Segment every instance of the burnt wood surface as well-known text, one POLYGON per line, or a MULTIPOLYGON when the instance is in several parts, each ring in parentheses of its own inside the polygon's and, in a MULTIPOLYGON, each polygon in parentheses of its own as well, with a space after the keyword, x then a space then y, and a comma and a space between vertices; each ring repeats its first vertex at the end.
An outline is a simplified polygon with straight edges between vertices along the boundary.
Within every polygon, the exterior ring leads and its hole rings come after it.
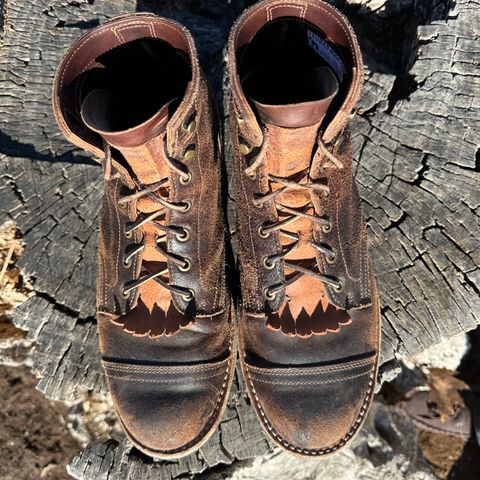
MULTIPOLYGON (((331 2, 345 11, 358 33, 367 68, 364 93, 352 125, 356 163, 356 176, 368 221, 371 255, 379 286, 383 318, 382 375, 387 378, 399 358, 409 356, 454 335, 473 329, 480 322, 480 251, 479 247, 480 165, 480 21, 478 0, 340 0, 331 2)), ((56 126, 50 104, 50 90, 55 69, 64 51, 78 36, 120 12, 149 11, 179 19, 192 29, 218 101, 222 103, 223 50, 231 23, 248 3, 241 0, 140 1, 120 0, 0 0, 0 223, 13 219, 22 233, 25 249, 19 265, 34 284, 36 294, 15 310, 14 321, 38 345, 32 368, 39 378, 38 388, 53 400, 74 401, 86 390, 106 392, 106 385, 100 368, 94 313, 94 296, 98 215, 102 194, 101 167, 65 141, 56 126)), ((91 444, 70 463, 69 472, 75 478, 85 480, 181 478, 216 470, 224 472, 270 450, 247 400, 241 378, 237 378, 225 417, 215 435, 199 452, 173 462, 154 462, 131 448, 126 440, 105 439, 91 444)))

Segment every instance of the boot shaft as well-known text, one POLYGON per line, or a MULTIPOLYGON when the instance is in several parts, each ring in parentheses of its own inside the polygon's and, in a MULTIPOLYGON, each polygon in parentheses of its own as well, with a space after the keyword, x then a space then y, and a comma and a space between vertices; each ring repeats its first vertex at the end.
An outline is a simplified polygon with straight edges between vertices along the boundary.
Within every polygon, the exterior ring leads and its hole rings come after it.
MULTIPOLYGON (((59 66, 53 87, 53 104, 58 123, 67 140, 99 157, 107 157, 108 165, 104 166, 105 196, 101 217, 99 251, 100 272, 97 291, 97 311, 116 316, 124 328, 146 328, 144 324, 122 318, 138 306, 149 312, 158 309, 165 315, 168 311, 189 317, 214 314, 225 309, 224 248, 220 171, 219 126, 207 83, 200 67, 193 38, 187 29, 174 21, 146 14, 117 18, 89 32, 73 44, 59 66), (136 287, 136 278, 158 274, 157 278, 136 287), (164 288, 165 284, 174 285, 173 289, 164 288)), ((177 328, 188 326, 189 320, 178 319, 177 328)), ((158 326, 150 334, 159 335, 162 327, 158 326)))
POLYGON ((353 30, 341 13, 327 4, 313 0, 292 4, 275 0, 267 0, 254 5, 237 20, 230 35, 228 47, 228 75, 231 89, 230 114, 236 184, 239 207, 238 224, 243 295, 246 309, 252 313, 277 312, 284 309, 287 300, 294 320, 304 307, 310 314, 317 306, 317 299, 309 307, 302 292, 314 287, 304 278, 294 287, 282 288, 291 278, 294 271, 312 270, 324 283, 326 297, 324 308, 330 304, 343 309, 370 304, 366 252, 366 236, 359 197, 352 179, 352 156, 348 121, 361 91, 363 67, 360 51, 353 30), (287 263, 296 267, 285 269, 287 263), (292 297, 298 297, 296 306, 292 297))

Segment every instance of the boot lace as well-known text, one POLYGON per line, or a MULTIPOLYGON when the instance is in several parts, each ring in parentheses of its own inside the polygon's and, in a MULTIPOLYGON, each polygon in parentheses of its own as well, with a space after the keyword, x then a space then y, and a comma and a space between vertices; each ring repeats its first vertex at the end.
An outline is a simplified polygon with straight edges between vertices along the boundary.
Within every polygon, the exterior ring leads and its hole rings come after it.
MULTIPOLYGON (((162 244, 166 241, 168 232, 174 233, 179 241, 185 242, 189 239, 190 233, 186 227, 165 225, 156 219, 168 211, 187 212, 191 207, 191 202, 187 200, 179 202, 171 202, 154 193, 167 186, 170 179, 166 178, 147 186, 143 185, 133 174, 132 178, 137 188, 136 192, 119 198, 117 203, 119 208, 127 208, 128 204, 141 198, 146 197, 159 204, 159 208, 148 214, 138 211, 136 220, 125 225, 124 235, 129 240, 135 231, 146 224, 150 224, 163 233, 162 235, 157 237, 155 246, 166 259, 176 264, 180 270, 185 272, 191 269, 191 261, 187 258, 170 253, 162 244)), ((194 290, 171 284, 160 277, 168 273, 169 269, 167 267, 157 272, 151 272, 143 274, 139 278, 124 284, 122 290, 123 297, 127 299, 131 292, 150 280, 154 280, 169 291, 180 295, 187 301, 191 301, 194 297, 194 290)), ((170 157, 167 152, 164 143, 163 158, 170 168, 179 174, 181 183, 185 185, 191 181, 191 174, 183 163, 170 157)), ((112 171, 112 158, 110 145, 104 141, 104 148, 105 156, 103 160, 105 181, 113 178, 112 171)), ((134 245, 133 249, 128 246, 125 252, 123 263, 125 267, 129 267, 133 258, 145 249, 144 237, 141 242, 134 245)))
MULTIPOLYGON (((311 202, 299 209, 290 207, 279 202, 278 197, 284 192, 290 189, 305 189, 311 192, 322 195, 326 199, 331 191, 328 185, 314 182, 310 177, 309 173, 310 167, 299 173, 300 177, 296 177, 295 180, 278 176, 268 173, 270 191, 265 194, 256 194, 252 200, 255 207, 261 208, 266 202, 273 200, 276 209, 281 219, 275 222, 261 225, 258 230, 259 237, 266 239, 271 233, 278 231, 280 235, 294 241, 290 245, 282 247, 281 252, 263 258, 263 265, 268 269, 273 269, 277 261, 284 259, 284 266, 296 272, 282 282, 265 288, 264 295, 269 300, 273 300, 279 293, 304 275, 309 275, 324 283, 332 286, 339 293, 343 288, 343 283, 339 278, 322 274, 309 268, 290 262, 285 257, 300 245, 300 233, 283 230, 283 228, 301 218, 306 219, 315 224, 319 225, 324 234, 328 234, 333 227, 328 217, 309 214, 308 210, 315 208, 311 202), (279 188, 272 190, 272 184, 279 184, 279 188)), ((259 168, 266 163, 266 153, 269 141, 268 133, 265 129, 263 143, 254 161, 244 171, 249 178, 255 179, 259 168)), ((322 172, 329 168, 343 169, 343 163, 331 153, 323 142, 319 139, 318 146, 324 159, 320 167, 322 172)), ((308 244, 325 256, 327 263, 334 264, 336 257, 335 251, 328 244, 320 244, 309 238, 308 244)), ((241 150, 245 154, 251 152, 253 148, 241 143, 241 150)))

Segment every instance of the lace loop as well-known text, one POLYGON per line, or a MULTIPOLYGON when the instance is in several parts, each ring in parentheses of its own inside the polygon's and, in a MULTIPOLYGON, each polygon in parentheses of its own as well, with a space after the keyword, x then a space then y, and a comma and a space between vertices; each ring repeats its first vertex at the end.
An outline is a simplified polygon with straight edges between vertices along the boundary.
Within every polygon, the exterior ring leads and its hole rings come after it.
POLYGON ((244 170, 246 175, 252 177, 256 175, 256 171, 264 162, 265 157, 267 148, 269 143, 268 131, 264 128, 264 139, 259 151, 253 163, 244 170))
POLYGON ((332 154, 322 140, 318 140, 318 147, 322 155, 326 157, 335 167, 339 169, 343 169, 343 163, 336 157, 332 154))

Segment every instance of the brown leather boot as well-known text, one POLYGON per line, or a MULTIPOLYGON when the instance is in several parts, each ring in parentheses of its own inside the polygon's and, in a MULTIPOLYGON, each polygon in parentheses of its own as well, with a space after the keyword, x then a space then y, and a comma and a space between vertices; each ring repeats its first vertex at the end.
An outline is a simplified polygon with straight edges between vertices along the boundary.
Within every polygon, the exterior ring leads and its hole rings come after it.
POLYGON ((242 309, 239 322, 240 358, 253 405, 265 430, 275 443, 291 452, 306 456, 321 456, 336 451, 354 436, 364 419, 372 399, 378 360, 380 327, 378 298, 370 267, 365 223, 357 190, 352 178, 352 155, 348 119, 360 94, 363 72, 361 55, 354 33, 345 18, 334 8, 317 0, 282 1, 269 0, 258 3, 244 13, 234 25, 229 41, 228 64, 231 92, 230 121, 237 205, 237 220, 242 290, 242 309))
POLYGON ((153 457, 168 458, 186 455, 206 441, 218 424, 226 404, 235 364, 230 296, 226 288, 223 209, 221 200, 219 127, 205 78, 200 68, 193 40, 189 32, 178 23, 146 14, 135 14, 117 18, 91 31, 74 43, 59 65, 53 92, 53 104, 59 126, 68 140, 98 156, 105 156, 104 175, 105 195, 100 219, 99 268, 97 287, 97 316, 103 365, 118 414, 128 436, 139 449, 153 457))

